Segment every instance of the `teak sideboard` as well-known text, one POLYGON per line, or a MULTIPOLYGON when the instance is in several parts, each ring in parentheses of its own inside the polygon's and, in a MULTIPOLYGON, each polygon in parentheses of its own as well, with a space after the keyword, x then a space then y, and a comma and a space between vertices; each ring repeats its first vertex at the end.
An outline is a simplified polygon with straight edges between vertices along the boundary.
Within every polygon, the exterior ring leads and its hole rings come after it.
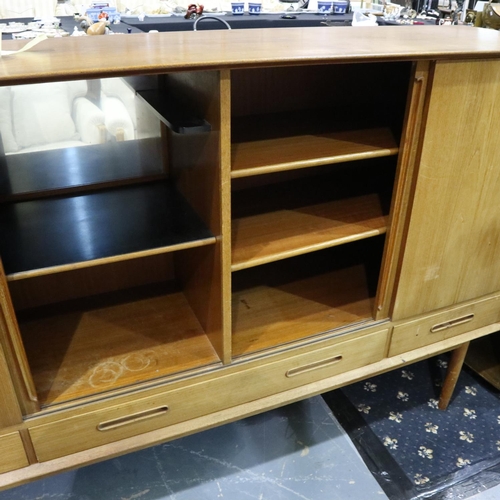
MULTIPOLYGON (((137 99, 137 128, 144 111, 158 119, 158 135, 73 148, 0 155, 0 404, 0 486, 4 488, 179 437, 315 395, 455 348, 500 328, 500 33, 473 27, 306 28, 147 34, 46 40, 29 52, 0 58, 0 87, 85 79, 92 85, 109 78, 121 78, 137 99)), ((23 44, 5 41, 4 50, 16 49, 23 44)))

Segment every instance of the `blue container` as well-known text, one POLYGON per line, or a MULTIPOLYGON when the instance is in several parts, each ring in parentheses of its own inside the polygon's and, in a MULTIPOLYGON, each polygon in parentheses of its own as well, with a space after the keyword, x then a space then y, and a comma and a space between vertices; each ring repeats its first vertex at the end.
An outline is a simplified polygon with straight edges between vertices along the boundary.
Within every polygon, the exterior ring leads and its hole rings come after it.
POLYGON ((332 10, 332 1, 326 1, 318 0, 318 12, 322 14, 327 14, 331 12, 332 10))
POLYGON ((232 10, 232 14, 235 15, 243 15, 244 13, 244 2, 235 2, 231 3, 232 10))
POLYGON ((262 5, 263 4, 259 3, 255 2, 256 3, 249 2, 248 6, 248 10, 250 15, 259 15, 261 11, 262 5))
POLYGON ((346 0, 333 0, 333 14, 346 14, 348 7, 349 2, 346 0))

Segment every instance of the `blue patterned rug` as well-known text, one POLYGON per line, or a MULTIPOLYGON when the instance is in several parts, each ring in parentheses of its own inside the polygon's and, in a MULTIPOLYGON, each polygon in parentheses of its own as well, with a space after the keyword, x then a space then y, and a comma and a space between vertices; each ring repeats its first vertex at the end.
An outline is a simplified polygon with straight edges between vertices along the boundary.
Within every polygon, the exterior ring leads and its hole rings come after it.
POLYGON ((334 414, 350 435, 367 464, 389 497, 399 500, 419 498, 467 498, 457 493, 450 497, 450 487, 468 490, 482 490, 500 482, 498 471, 500 462, 500 397, 498 392, 465 368, 462 371, 449 407, 445 412, 437 408, 438 399, 447 364, 447 356, 440 356, 357 383, 324 395, 334 414))

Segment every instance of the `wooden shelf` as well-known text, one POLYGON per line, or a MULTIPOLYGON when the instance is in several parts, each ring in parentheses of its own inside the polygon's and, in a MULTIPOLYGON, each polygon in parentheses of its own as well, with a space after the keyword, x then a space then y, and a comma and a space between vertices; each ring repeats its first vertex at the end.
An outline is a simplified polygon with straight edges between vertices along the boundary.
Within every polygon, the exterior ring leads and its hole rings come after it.
POLYGON ((159 137, 139 140, 99 144, 86 146, 8 155, 0 158, 0 201, 8 201, 12 199, 24 199, 51 195, 55 190, 59 194, 85 189, 91 186, 93 190, 111 185, 124 184, 127 180, 136 183, 137 179, 150 180, 165 176, 162 167, 161 146, 159 137))
POLYGON ((235 271, 318 250, 386 233, 388 217, 384 214, 378 194, 361 196, 293 209, 287 209, 256 215, 234 220, 232 224, 232 261, 231 270, 235 271))
POLYGON ((272 348, 348 325, 371 319, 373 302, 364 266, 357 265, 291 281, 280 284, 265 284, 237 290, 233 294, 232 316, 233 320, 233 355, 237 357, 272 348))
POLYGON ((342 131, 326 133, 295 135, 258 140, 251 140, 233 143, 231 150, 231 174, 233 178, 244 177, 282 171, 350 161, 396 155, 398 151, 398 146, 389 128, 369 128, 369 129, 342 131))
POLYGON ((162 122, 174 132, 182 134, 195 134, 209 132, 211 131, 211 125, 203 118, 193 115, 189 109, 189 103, 185 103, 185 105, 176 98, 166 92, 162 92, 158 90, 140 90, 136 94, 150 105, 153 112, 162 122))
POLYGON ((20 328, 40 402, 44 406, 60 403, 162 377, 218 363, 219 359, 182 293, 169 286, 149 286, 145 288, 129 290, 95 297, 86 301, 81 300, 42 309, 19 315, 20 328))
POLYGON ((172 185, 165 182, 158 182, 114 189, 95 193, 6 204, 0 207, 0 253, 8 279, 14 280, 123 260, 215 243, 215 239, 191 207, 172 185))

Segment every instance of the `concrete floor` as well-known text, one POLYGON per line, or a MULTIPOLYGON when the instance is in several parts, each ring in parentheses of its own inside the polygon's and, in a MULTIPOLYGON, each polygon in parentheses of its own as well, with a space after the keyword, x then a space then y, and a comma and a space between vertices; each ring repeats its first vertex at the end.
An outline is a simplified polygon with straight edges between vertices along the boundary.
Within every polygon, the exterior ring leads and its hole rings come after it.
POLYGON ((364 465, 351 442, 334 418, 321 397, 316 397, 292 405, 138 452, 42 480, 0 493, 0 500, 162 500, 248 499, 271 500, 387 500, 386 496, 364 465))

